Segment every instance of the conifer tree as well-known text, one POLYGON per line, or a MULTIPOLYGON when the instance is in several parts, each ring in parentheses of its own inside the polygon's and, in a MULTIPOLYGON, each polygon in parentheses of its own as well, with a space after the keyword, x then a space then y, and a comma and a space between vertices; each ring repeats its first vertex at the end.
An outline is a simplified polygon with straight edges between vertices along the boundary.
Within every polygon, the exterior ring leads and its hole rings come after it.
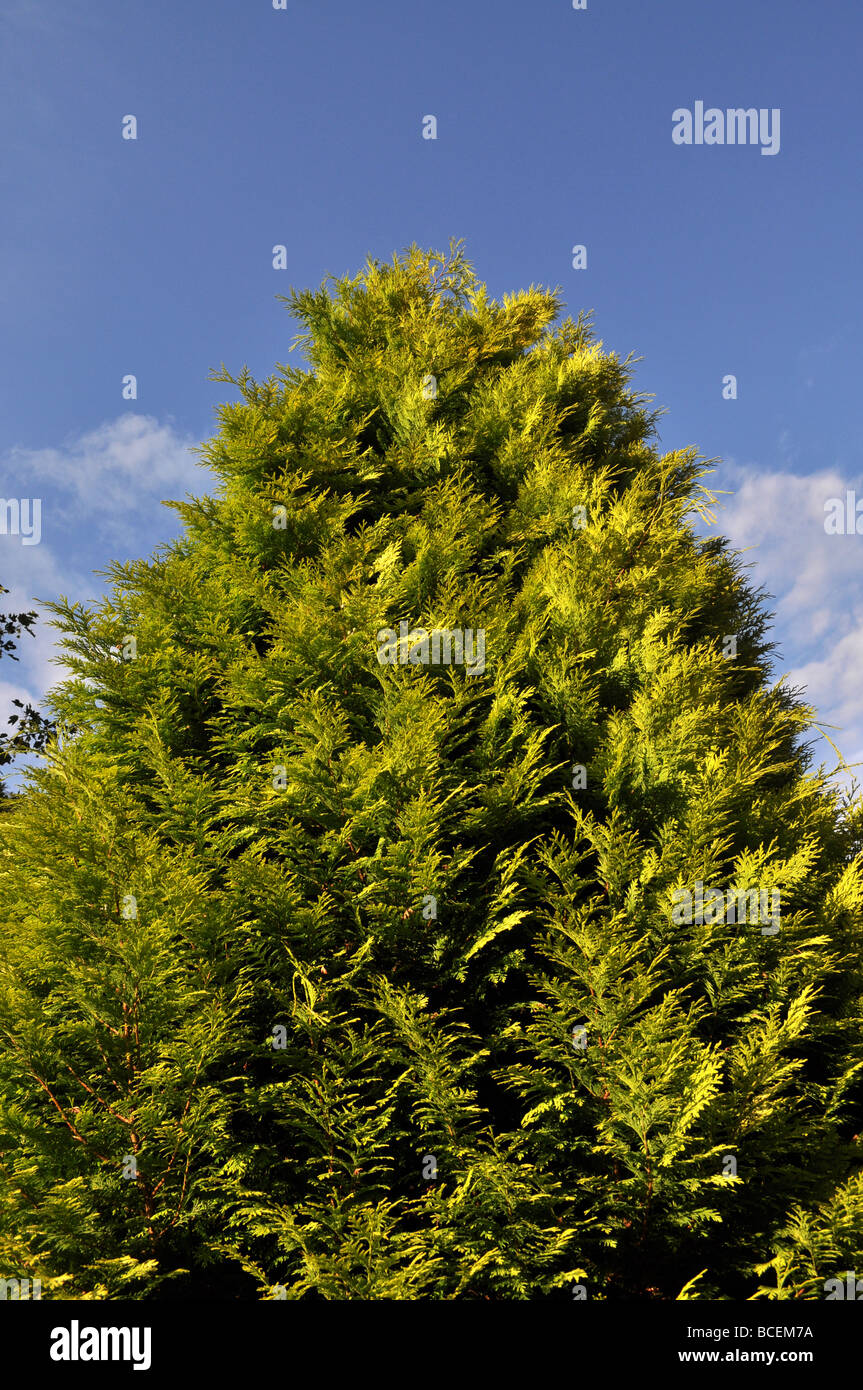
POLYGON ((813 710, 772 675, 767 610, 726 540, 695 528, 716 501, 696 449, 661 453, 649 402, 631 389, 632 363, 604 350, 586 317, 562 319, 560 293, 536 288, 494 301, 456 245, 444 256, 417 249, 289 298, 307 365, 280 365, 268 381, 217 373, 239 391, 201 455, 220 480, 215 495, 174 502, 185 532, 149 559, 110 568, 111 596, 90 608, 64 600, 53 607, 71 677, 50 695, 59 730, 4 823, 0 867, 0 1258, 7 1273, 43 1279, 44 1296, 383 1299, 817 1298, 861 1258, 863 1054, 861 808, 812 763, 813 710))

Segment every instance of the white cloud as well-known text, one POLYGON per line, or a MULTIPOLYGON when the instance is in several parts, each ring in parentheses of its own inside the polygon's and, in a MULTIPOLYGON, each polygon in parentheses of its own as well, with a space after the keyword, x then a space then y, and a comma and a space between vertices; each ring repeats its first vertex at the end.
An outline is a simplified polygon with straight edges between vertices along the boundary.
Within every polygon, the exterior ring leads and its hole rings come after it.
POLYGON ((62 595, 86 604, 105 592, 105 581, 92 573, 127 551, 128 556, 148 556, 156 545, 181 531, 180 518, 160 501, 213 492, 216 479, 188 450, 196 441, 149 416, 125 414, 57 448, 32 449, 12 448, 0 462, 0 496, 42 499, 42 539, 38 545, 24 545, 19 535, 0 535, 0 582, 11 592, 0 595, 0 612, 36 611, 39 616, 32 637, 23 634, 17 646, 18 663, 1 657, 0 708, 4 725, 12 697, 40 705, 47 689, 68 674, 52 660, 60 655, 50 614, 38 600, 55 601, 62 595))
POLYGON ((190 436, 180 437, 170 423, 161 424, 151 416, 125 414, 73 440, 62 448, 29 449, 13 448, 2 462, 7 492, 17 489, 21 496, 32 496, 34 480, 53 484, 65 497, 55 515, 56 525, 83 523, 97 530, 102 540, 127 545, 135 541, 141 509, 151 507, 166 497, 181 498, 186 494, 209 491, 214 477, 188 450, 197 442, 190 436))
MULTIPOLYGON (((776 618, 770 637, 780 645, 776 658, 777 674, 788 673, 790 684, 805 687, 805 698, 817 708, 819 722, 838 727, 829 734, 849 763, 857 760, 863 747, 863 536, 833 536, 824 531, 825 503, 853 489, 863 499, 863 480, 843 477, 834 468, 803 476, 784 471, 754 473, 732 464, 723 466, 720 485, 734 489, 732 498, 722 498, 716 524, 736 549, 745 550, 744 562, 753 565, 748 577, 775 597, 768 603, 776 618)), ((837 760, 827 744, 816 753, 832 766, 837 760)))

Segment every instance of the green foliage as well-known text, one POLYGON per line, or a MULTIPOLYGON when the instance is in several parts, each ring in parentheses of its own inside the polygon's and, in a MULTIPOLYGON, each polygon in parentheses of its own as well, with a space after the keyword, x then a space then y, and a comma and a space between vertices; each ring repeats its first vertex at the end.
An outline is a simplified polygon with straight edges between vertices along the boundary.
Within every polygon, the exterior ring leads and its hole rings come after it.
POLYGON ((98 607, 54 606, 72 678, 51 693, 60 731, 4 821, 0 863, 0 1249, 7 1276, 41 1277, 53 1297, 568 1299, 575 1283, 596 1299, 813 1297, 862 1257, 863 855, 860 802, 840 795, 810 760, 811 710, 771 675, 766 613, 725 540, 694 529, 714 501, 695 449, 661 454, 647 402, 630 389, 630 364, 603 350, 585 318, 561 320, 558 294, 534 288, 495 303, 456 247, 443 257, 417 250, 291 298, 308 367, 283 366, 265 383, 219 373, 239 391, 201 455, 220 480, 215 496, 174 503, 186 530, 147 561, 112 566, 112 595, 98 607), (778 891, 782 917, 775 932, 750 921, 678 919, 679 894, 698 883, 726 893, 778 891), (422 633, 483 631, 484 663, 423 662, 422 633), (414 660, 381 662, 381 633, 403 622, 414 660))

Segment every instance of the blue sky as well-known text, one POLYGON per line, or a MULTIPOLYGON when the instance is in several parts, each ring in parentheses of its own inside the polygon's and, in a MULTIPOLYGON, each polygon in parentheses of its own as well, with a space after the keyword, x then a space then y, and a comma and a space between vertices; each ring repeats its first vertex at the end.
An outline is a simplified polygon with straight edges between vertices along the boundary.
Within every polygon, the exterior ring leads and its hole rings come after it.
MULTIPOLYGON (((818 5, 797 0, 588 0, 584 11, 567 0, 437 0, 437 4, 288 0, 283 11, 262 0, 0 0, 0 168, 5 200, 0 239, 0 498, 42 498, 41 544, 0 534, 0 581, 13 591, 5 607, 35 607, 61 592, 83 600, 101 591, 93 569, 149 552, 179 524, 159 500, 208 490, 209 476, 187 451, 214 429, 213 405, 236 394, 207 376, 220 363, 264 377, 286 358, 295 325, 275 295, 360 269, 368 254, 385 260, 412 242, 442 250, 456 236, 495 296, 537 283, 561 287, 570 314, 588 307, 605 346, 641 357, 635 383, 665 409, 660 442, 722 459, 714 486, 731 489, 718 523, 754 564, 753 578, 775 595, 778 671, 803 681, 849 761, 863 757, 863 536, 824 533, 824 502, 852 488, 863 499, 859 342, 861 255, 859 63, 863 16, 854 0, 818 5), (781 148, 771 157, 755 145, 675 145, 671 113, 696 104, 781 110, 781 148), (121 399, 125 374, 137 375, 138 400, 121 399), (272 269, 274 244, 287 246, 287 271, 272 269), (573 245, 587 246, 587 269, 572 269, 573 245), (122 119, 134 114, 139 138, 122 140, 122 119), (737 376, 737 400, 722 399, 725 375, 737 376), (423 117, 437 118, 437 140, 422 139, 423 117)), ((51 630, 44 626, 0 672, 0 718, 14 695, 38 700, 53 679, 51 630)))

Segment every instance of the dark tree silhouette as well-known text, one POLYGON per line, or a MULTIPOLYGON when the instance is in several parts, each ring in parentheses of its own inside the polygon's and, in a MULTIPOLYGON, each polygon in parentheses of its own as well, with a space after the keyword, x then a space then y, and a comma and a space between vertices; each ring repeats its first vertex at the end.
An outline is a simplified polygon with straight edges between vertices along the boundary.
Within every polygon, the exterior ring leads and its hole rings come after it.
MULTIPOLYGON (((14 699, 11 703, 23 712, 19 714, 11 714, 5 722, 14 728, 12 733, 0 732, 0 767, 10 764, 16 755, 25 752, 41 752, 56 729, 55 722, 42 715, 29 703, 14 699)), ((18 661, 15 651, 16 644, 24 632, 34 636, 33 628, 38 616, 33 610, 20 613, 0 613, 0 659, 4 656, 14 661, 18 661)), ((5 795, 4 783, 0 779, 0 797, 5 795)), ((8 589, 0 584, 0 593, 9 593, 8 589)))

